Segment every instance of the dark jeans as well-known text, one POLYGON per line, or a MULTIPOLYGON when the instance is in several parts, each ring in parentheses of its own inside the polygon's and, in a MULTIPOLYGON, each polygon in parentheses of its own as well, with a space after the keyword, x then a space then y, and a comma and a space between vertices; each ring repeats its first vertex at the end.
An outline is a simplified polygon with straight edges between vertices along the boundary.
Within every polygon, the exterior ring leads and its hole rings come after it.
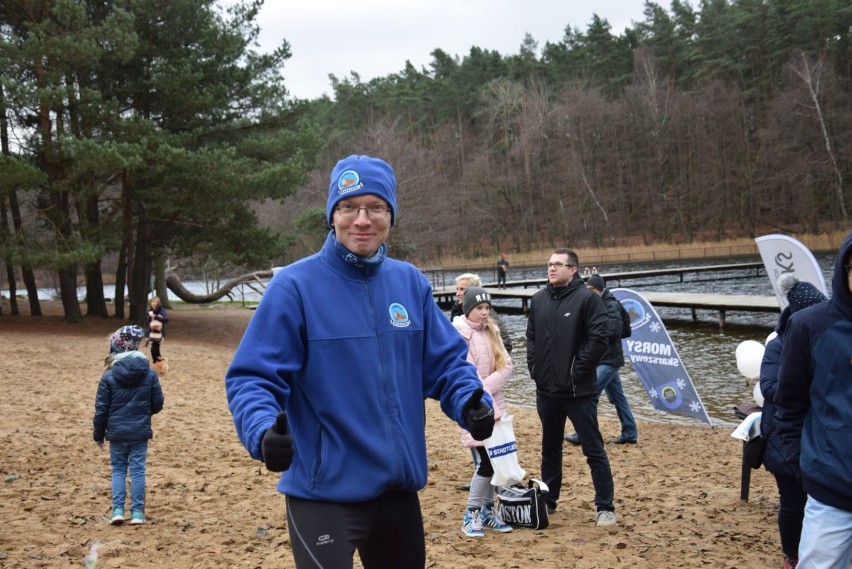
POLYGON ((287 496, 286 500, 289 535, 296 568, 353 568, 354 553, 357 549, 364 569, 381 569, 393 567, 425 568, 425 548, 424 529, 418 494, 414 492, 388 491, 376 498, 365 502, 341 503, 310 501, 287 496))
POLYGON ((798 552, 803 523, 805 508, 807 500, 807 495, 802 486, 794 477, 776 474, 775 477, 780 496, 780 506, 778 514, 778 525, 783 554, 792 559, 798 559, 798 552))
POLYGON ((584 398, 551 398, 538 392, 536 396, 537 409, 542 425, 542 461, 541 472, 543 480, 549 487, 548 501, 555 507, 560 494, 562 478, 563 442, 566 418, 570 420, 581 441, 582 451, 590 468, 595 492, 595 503, 598 511, 605 510, 614 511, 614 485, 610 466, 598 424, 596 396, 584 398))

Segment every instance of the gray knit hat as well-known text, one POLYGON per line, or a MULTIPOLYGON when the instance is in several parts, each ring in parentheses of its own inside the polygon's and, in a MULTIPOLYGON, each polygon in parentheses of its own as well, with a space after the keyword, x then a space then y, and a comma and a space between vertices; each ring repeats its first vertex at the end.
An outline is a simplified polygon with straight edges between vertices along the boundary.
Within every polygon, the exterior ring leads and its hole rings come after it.
POLYGON ((475 307, 484 302, 488 303, 489 307, 492 305, 491 300, 491 296, 484 288, 478 287, 471 287, 466 289, 464 293, 462 307, 464 315, 467 316, 475 307))
POLYGON ((592 274, 588 279, 586 284, 602 292, 605 288, 605 280, 601 275, 597 274, 592 274))

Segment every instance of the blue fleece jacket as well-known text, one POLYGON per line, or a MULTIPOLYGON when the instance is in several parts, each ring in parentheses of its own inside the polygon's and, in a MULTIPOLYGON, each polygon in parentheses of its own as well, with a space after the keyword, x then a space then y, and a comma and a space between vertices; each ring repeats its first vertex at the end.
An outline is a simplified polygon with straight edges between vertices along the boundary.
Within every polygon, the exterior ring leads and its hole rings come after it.
POLYGON ((852 511, 852 438, 848 435, 852 425, 852 296, 844 266, 852 253, 852 231, 844 239, 837 255, 832 280, 832 296, 830 300, 799 311, 790 317, 784 337, 780 363, 777 389, 774 400, 776 407, 775 424, 781 439, 784 457, 801 479, 806 492, 819 501, 834 507, 852 511))
MULTIPOLYGON (((282 475, 277 488, 286 495, 306 499, 350 503, 372 499, 391 489, 418 491, 427 482, 424 397, 438 399, 444 412, 463 427, 462 407, 481 384, 474 367, 467 361, 467 344, 436 305, 428 281, 413 265, 388 258, 364 260, 345 249, 331 232, 322 250, 275 273, 233 358, 225 380, 226 394, 239 439, 254 459, 262 460, 261 440, 281 409, 285 410, 296 450, 292 465, 282 475)), ((482 400, 493 405, 487 393, 482 400)))

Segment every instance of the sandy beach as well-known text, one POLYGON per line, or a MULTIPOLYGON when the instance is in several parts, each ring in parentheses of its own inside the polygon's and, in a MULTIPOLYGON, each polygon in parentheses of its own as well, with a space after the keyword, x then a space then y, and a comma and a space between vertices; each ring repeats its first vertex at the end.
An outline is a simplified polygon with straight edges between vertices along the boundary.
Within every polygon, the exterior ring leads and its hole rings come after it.
MULTIPOLYGON (((0 320, 2 360, 0 418, 0 568, 80 567, 94 542, 100 544, 99 568, 256 568, 293 567, 282 497, 275 490, 276 476, 248 456, 237 439, 224 397, 223 376, 252 311, 221 306, 181 306, 171 311, 172 321, 162 351, 171 368, 162 379, 166 407, 153 421, 155 435, 148 452, 146 525, 110 526, 109 452, 96 447, 91 437, 94 398, 108 346, 107 336, 122 324, 114 319, 86 318, 82 325, 65 324, 58 305, 44 303, 45 317, 10 316, 6 305, 0 320)), ((730 437, 731 428, 641 423, 639 445, 607 445, 614 476, 618 526, 596 529, 590 473, 578 447, 565 446, 563 495, 547 530, 518 529, 508 534, 489 533, 482 539, 467 538, 459 531, 466 495, 458 486, 470 479, 470 453, 459 445, 458 429, 431 400, 427 404, 430 485, 420 491, 425 527, 428 567, 477 569, 542 567, 609 568, 641 566, 664 567, 781 567, 781 556, 776 527, 777 492, 773 478, 765 470, 753 471, 750 501, 740 501, 740 442, 730 437)), ((513 407, 520 459, 530 478, 539 475, 538 417, 533 409, 513 407)), ((618 435, 617 420, 601 417, 605 439, 618 435)))

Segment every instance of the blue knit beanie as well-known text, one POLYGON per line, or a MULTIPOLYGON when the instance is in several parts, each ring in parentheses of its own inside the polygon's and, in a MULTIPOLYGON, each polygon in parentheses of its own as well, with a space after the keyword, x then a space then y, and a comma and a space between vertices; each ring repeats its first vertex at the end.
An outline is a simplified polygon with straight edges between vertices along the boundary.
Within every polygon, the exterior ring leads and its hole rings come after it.
POLYGON ((800 310, 822 302, 828 299, 814 286, 810 282, 800 281, 793 286, 787 293, 787 299, 789 302, 791 313, 794 313, 800 310))
POLYGON ((390 165, 380 159, 362 155, 353 155, 339 161, 331 172, 326 214, 328 225, 332 226, 333 212, 338 202, 345 198, 370 194, 378 196, 387 202, 391 209, 391 227, 395 224, 397 210, 396 197, 397 184, 394 172, 390 165))

